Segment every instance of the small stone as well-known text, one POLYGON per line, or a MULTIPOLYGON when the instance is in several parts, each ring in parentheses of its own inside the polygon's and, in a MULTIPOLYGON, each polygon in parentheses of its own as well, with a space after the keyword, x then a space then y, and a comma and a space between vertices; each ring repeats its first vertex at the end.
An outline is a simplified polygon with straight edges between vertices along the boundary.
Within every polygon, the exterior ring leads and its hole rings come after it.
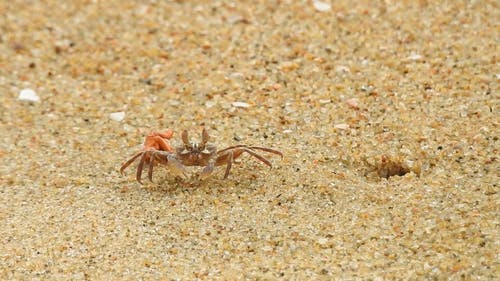
POLYGON ((175 107, 180 105, 181 103, 179 100, 175 99, 170 99, 169 102, 170 105, 175 107))
POLYGON ((245 76, 242 73, 236 72, 235 73, 231 73, 228 77, 229 81, 235 86, 240 86, 240 87, 244 84, 245 80, 245 76))
POLYGON ((490 185, 489 184, 486 188, 485 193, 486 195, 490 196, 495 194, 498 192, 490 185))
POLYGON ((273 90, 277 90, 281 89, 282 86, 281 85, 277 83, 277 84, 272 85, 271 87, 273 90))
POLYGON ((374 88, 373 86, 369 85, 364 85, 362 86, 361 86, 360 90, 366 92, 370 93, 373 92, 374 88))
POLYGON ((324 237, 320 238, 319 238, 317 242, 318 244, 322 245, 326 245, 328 243, 328 239, 324 237))
POLYGON ((238 72, 234 72, 229 75, 229 79, 233 81, 239 82, 244 81, 245 78, 243 74, 238 72))
POLYGON ((207 101, 206 100, 205 105, 207 108, 211 108, 216 105, 216 102, 212 101, 207 101))
POLYGON ((350 261, 349 264, 350 269, 353 270, 357 270, 359 267, 359 263, 355 261, 350 261))
POLYGON ((269 252, 273 250, 273 247, 272 247, 268 245, 265 246, 264 245, 261 249, 263 250, 261 251, 269 252))
POLYGON ((232 105, 233 107, 242 108, 246 108, 250 107, 250 104, 249 104, 245 102, 233 102, 232 105))
POLYGON ((280 67, 281 71, 288 72, 293 71, 299 68, 299 64, 296 64, 298 63, 292 61, 288 61, 281 64, 280 67))
POLYGON ((233 24, 249 22, 244 17, 238 14, 230 14, 227 18, 228 23, 233 24))
POLYGON ((407 59, 409 60, 413 60, 414 61, 422 59, 422 55, 414 53, 412 53, 407 59))
POLYGON ((285 134, 288 134, 293 133, 293 130, 287 129, 285 130, 283 130, 284 135, 285 134))
POLYGON ((109 117, 113 120, 118 122, 122 121, 125 117, 125 112, 114 112, 110 114, 109 117))
POLYGON ((36 93, 34 90, 27 88, 22 90, 21 91, 18 97, 19 100, 33 102, 40 102, 40 98, 36 93))
POLYGON ((345 130, 349 128, 349 125, 344 123, 340 124, 336 124, 334 127, 337 129, 341 130, 345 130))
POLYGON ((350 71, 349 67, 341 65, 337 65, 335 69, 337 73, 349 73, 350 71))
POLYGON ((320 12, 327 12, 331 10, 331 4, 329 3, 317 0, 313 0, 313 4, 316 10, 320 12))
POLYGON ((355 98, 351 98, 351 99, 346 100, 347 105, 351 108, 355 109, 359 109, 359 100, 355 98))
POLYGON ((133 126, 126 124, 124 124, 123 129, 125 132, 133 132, 135 129, 133 126))

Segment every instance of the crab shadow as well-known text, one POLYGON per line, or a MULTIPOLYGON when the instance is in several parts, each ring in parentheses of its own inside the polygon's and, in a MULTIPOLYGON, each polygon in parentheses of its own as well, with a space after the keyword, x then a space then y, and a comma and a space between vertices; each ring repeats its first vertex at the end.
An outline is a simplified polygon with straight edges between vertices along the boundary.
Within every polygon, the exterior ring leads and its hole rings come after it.
POLYGON ((199 178, 199 171, 191 170, 187 179, 172 175, 167 171, 155 174, 152 182, 143 176, 142 184, 134 183, 134 187, 127 185, 125 189, 120 192, 126 192, 131 189, 141 189, 151 195, 158 196, 170 196, 175 197, 184 194, 192 194, 200 192, 208 194, 225 194, 228 192, 235 192, 234 189, 240 189, 244 193, 257 189, 266 179, 265 173, 266 169, 257 164, 250 165, 251 169, 247 167, 240 167, 237 162, 236 169, 230 174, 228 178, 224 179, 222 170, 216 171, 208 178, 201 180, 199 178))
POLYGON ((213 193, 225 193, 230 187, 234 187, 241 184, 235 179, 224 179, 214 176, 204 180, 201 180, 194 176, 188 179, 174 178, 167 176, 163 176, 158 178, 152 182, 145 182, 141 187, 146 191, 152 194, 157 194, 174 196, 186 193, 194 193, 198 192, 213 193))

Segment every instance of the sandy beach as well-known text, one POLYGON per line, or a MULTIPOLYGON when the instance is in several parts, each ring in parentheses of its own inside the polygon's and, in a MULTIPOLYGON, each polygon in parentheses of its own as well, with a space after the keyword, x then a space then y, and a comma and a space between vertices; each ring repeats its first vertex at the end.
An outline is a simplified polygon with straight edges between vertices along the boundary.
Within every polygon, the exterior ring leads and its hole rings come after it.
POLYGON ((250 1, 29 1, 13 0, 0 3, 0 280, 496 280, 500 274, 499 122, 498 109, 500 101, 499 27, 500 9, 498 1, 261 1, 257 3, 250 1), (120 166, 141 149, 146 134, 173 128, 172 146, 182 145, 181 131, 188 130, 193 140, 199 140, 202 128, 206 128, 218 149, 243 144, 279 149, 285 157, 259 152, 271 162, 272 169, 247 153, 238 158, 227 179, 223 179, 225 166, 217 167, 211 177, 200 182, 196 177, 204 167, 187 167, 191 177, 180 181, 164 166, 155 167, 153 183, 143 174, 143 186, 136 181, 136 162, 120 174, 120 166))

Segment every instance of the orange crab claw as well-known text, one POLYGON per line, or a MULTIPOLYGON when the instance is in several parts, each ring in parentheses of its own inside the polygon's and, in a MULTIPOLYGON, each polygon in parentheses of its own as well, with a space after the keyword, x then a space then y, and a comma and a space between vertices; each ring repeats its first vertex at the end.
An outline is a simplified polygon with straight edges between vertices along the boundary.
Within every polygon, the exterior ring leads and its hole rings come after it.
POLYGON ((148 135, 145 137, 144 146, 144 150, 154 149, 159 150, 171 152, 175 151, 174 150, 167 140, 171 139, 174 133, 172 129, 168 129, 167 131, 163 132, 153 132, 148 135))
POLYGON ((149 135, 157 135, 163 137, 161 138, 171 139, 174 133, 172 129, 169 129, 164 132, 153 132, 149 135))

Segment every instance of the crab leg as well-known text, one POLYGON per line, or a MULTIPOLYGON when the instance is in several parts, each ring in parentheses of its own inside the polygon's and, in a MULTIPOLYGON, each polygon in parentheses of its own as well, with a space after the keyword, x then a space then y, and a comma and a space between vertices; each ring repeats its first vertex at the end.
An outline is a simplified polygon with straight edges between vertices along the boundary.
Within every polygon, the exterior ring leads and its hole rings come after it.
POLYGON ((274 149, 263 147, 256 146, 252 146, 248 148, 261 150, 263 151, 276 154, 281 156, 282 158, 283 156, 282 152, 279 151, 274 149))
POLYGON ((202 179, 202 180, 208 177, 213 172, 215 164, 215 161, 212 159, 211 159, 202 171, 200 175, 200 179, 202 179))
POLYGON ((223 150, 224 153, 217 158, 216 165, 218 166, 226 164, 226 168, 224 176, 225 180, 228 176, 233 163, 234 159, 238 158, 243 152, 245 152, 251 155, 259 160, 271 168, 272 168, 272 166, 271 162, 251 149, 247 147, 242 145, 243 146, 238 146, 238 148, 226 149, 223 150))
POLYGON ((253 150, 245 148, 242 148, 243 151, 246 152, 255 157, 264 163, 271 168, 272 168, 272 165, 267 159, 253 151, 253 150))
POLYGON ((148 177, 151 182, 153 182, 152 177, 153 173, 154 159, 154 154, 149 157, 149 161, 148 166, 149 164, 148 171, 148 177))
POLYGON ((272 167, 271 163, 265 158, 254 151, 245 147, 241 147, 239 148, 235 148, 225 152, 225 153, 218 157, 218 165, 223 165, 227 161, 224 159, 230 151, 232 155, 233 153, 233 159, 235 159, 239 157, 243 152, 245 152, 249 154, 258 159, 268 166, 272 167))
MULTIPOLYGON (((142 172, 144 168, 144 163, 146 160, 148 152, 144 152, 143 156, 142 156, 138 165, 137 168, 136 176, 136 180, 141 184, 142 184, 141 180, 142 172)), ((147 160, 149 160, 148 158, 147 160)))
POLYGON ((140 156, 141 156, 142 152, 143 153, 145 152, 143 151, 137 153, 133 156, 121 166, 120 171, 121 174, 123 175, 124 170, 140 156))
POLYGON ((280 151, 269 148, 257 146, 239 145, 234 145, 236 146, 231 146, 219 151, 219 152, 223 152, 231 149, 240 148, 254 149, 261 150, 267 152, 276 154, 281 156, 282 158, 283 156, 284 155, 280 151))
POLYGON ((233 151, 229 151, 228 153, 227 160, 227 164, 224 176, 223 178, 226 179, 228 177, 230 170, 232 166, 233 158, 233 151))

